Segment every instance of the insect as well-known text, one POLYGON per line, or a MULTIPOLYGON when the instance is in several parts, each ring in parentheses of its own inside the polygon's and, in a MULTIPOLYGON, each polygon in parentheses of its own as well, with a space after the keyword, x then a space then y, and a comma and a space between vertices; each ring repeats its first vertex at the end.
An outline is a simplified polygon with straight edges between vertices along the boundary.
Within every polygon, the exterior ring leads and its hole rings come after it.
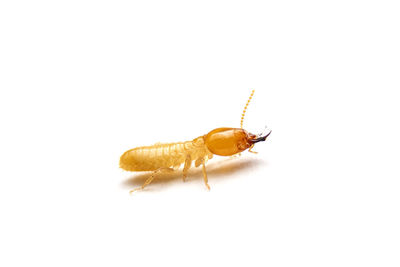
POLYGON ((262 133, 258 135, 252 134, 243 129, 243 123, 247 108, 256 90, 252 90, 251 94, 243 110, 241 118, 241 128, 217 128, 211 131, 207 134, 196 138, 190 141, 164 144, 156 144, 152 146, 147 146, 139 147, 126 151, 120 158, 119 166, 124 170, 137 172, 144 171, 151 171, 152 173, 142 186, 129 191, 132 192, 143 189, 153 181, 157 173, 171 171, 178 168, 183 164, 183 181, 185 181, 187 176, 188 171, 193 161, 196 168, 202 165, 203 176, 206 187, 210 190, 205 164, 210 159, 215 155, 224 156, 233 156, 249 148, 249 152, 258 153, 251 150, 257 142, 265 141, 271 132, 266 130, 262 133))

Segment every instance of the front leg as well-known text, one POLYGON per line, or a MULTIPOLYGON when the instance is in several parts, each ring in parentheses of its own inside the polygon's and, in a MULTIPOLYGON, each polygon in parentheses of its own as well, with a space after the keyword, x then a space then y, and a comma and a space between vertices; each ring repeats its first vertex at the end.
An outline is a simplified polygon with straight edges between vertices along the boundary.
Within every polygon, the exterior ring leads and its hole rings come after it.
POLYGON ((249 149, 248 151, 255 154, 259 154, 257 153, 259 152, 253 151, 252 150, 254 146, 254 144, 252 144, 249 149))

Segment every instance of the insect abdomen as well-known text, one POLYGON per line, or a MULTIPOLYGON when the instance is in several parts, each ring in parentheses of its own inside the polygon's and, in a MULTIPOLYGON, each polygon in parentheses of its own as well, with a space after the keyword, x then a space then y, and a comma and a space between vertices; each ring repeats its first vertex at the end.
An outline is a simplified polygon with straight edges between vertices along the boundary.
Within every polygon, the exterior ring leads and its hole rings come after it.
POLYGON ((165 167, 165 168, 178 166, 182 164, 185 160, 187 155, 193 151, 191 151, 192 145, 190 140, 189 142, 164 144, 157 145, 144 147, 140 147, 132 149, 127 151, 121 156, 120 161, 120 167, 125 170, 130 171, 153 171, 165 167))

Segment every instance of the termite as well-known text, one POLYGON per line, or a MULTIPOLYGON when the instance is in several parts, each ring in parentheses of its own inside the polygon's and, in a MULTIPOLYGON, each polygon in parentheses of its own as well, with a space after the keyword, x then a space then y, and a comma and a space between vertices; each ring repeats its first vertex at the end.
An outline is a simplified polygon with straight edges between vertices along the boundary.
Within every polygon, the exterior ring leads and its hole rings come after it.
POLYGON ((257 142, 264 141, 270 135, 271 131, 257 135, 250 133, 243 129, 243 123, 247 108, 256 90, 252 90, 251 94, 243 110, 240 124, 241 128, 230 128, 226 127, 214 129, 205 135, 196 138, 190 141, 164 144, 156 144, 152 146, 147 146, 139 147, 126 151, 120 158, 119 166, 124 170, 137 172, 144 171, 152 171, 152 173, 142 186, 131 190, 130 193, 143 189, 152 182, 156 174, 165 171, 171 171, 178 168, 183 164, 183 181, 186 180, 187 174, 192 162, 195 161, 195 167, 202 165, 202 169, 205 186, 210 190, 205 164, 210 159, 215 155, 224 156, 231 156, 239 154, 247 149, 253 153, 258 153, 251 150, 257 142))

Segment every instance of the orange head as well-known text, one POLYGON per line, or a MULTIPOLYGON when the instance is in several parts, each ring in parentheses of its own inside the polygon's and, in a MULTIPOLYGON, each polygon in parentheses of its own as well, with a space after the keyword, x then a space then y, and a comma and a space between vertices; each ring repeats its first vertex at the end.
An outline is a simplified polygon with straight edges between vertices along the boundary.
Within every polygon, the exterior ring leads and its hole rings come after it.
POLYGON ((252 134, 243 129, 243 123, 247 108, 254 94, 255 90, 252 90, 251 94, 243 110, 240 124, 241 128, 218 128, 213 130, 204 136, 205 144, 210 152, 217 155, 224 156, 230 156, 241 152, 247 149, 252 153, 251 149, 255 143, 266 140, 266 138, 270 135, 271 131, 257 135, 252 134))
POLYGON ((209 151, 214 154, 222 156, 230 156, 241 152, 247 149, 252 147, 256 143, 261 141, 265 141, 271 132, 263 136, 257 135, 252 134, 241 128, 218 128, 209 132, 205 137, 205 143, 209 151))

